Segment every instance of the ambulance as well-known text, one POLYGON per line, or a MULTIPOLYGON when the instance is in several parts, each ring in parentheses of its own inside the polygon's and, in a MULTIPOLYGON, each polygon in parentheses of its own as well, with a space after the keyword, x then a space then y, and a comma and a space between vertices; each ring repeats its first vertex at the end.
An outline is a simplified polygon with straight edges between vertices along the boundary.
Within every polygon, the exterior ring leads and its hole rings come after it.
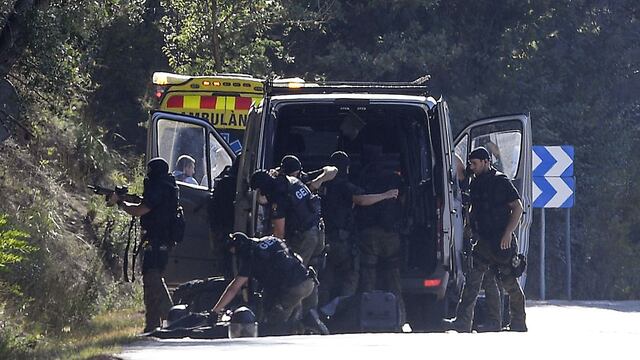
POLYGON ((153 83, 156 87, 156 97, 159 101, 156 108, 161 111, 182 114, 203 119, 216 128, 225 141, 237 155, 242 149, 242 140, 247 120, 248 113, 251 105, 261 100, 264 92, 263 88, 264 80, 241 74, 224 74, 212 76, 189 76, 156 71, 153 75, 153 83))

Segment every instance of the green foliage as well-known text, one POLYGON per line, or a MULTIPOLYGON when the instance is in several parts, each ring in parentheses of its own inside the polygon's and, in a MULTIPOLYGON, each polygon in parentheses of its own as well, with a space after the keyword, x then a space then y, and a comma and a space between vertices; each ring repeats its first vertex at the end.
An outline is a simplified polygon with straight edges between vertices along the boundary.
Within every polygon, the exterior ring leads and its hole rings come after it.
POLYGON ((169 64, 176 72, 188 74, 205 74, 219 72, 247 73, 257 76, 264 76, 272 73, 272 62, 287 61, 287 55, 281 42, 281 34, 272 34, 280 31, 285 20, 285 11, 279 1, 265 0, 258 1, 242 0, 217 0, 192 2, 182 0, 180 1, 161 1, 166 12, 160 23, 165 37, 164 53, 169 60, 169 64))
POLYGON ((6 271, 7 265, 17 263, 23 260, 26 255, 36 250, 37 248, 28 244, 26 240, 29 235, 22 231, 10 227, 7 219, 7 215, 3 214, 0 214, 0 271, 6 271))

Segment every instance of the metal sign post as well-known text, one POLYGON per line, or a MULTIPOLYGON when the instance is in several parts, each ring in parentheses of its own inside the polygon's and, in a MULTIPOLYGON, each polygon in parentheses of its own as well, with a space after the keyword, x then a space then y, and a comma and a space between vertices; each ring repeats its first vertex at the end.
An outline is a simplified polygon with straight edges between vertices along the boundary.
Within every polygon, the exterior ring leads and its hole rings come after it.
POLYGON ((571 276, 570 208, 574 206, 575 190, 575 178, 573 172, 573 166, 574 150, 573 146, 533 146, 532 150, 533 178, 533 199, 532 204, 534 208, 541 208, 540 267, 540 297, 543 301, 546 297, 545 268, 545 230, 545 208, 566 208, 566 233, 565 250, 567 271, 566 272, 566 287, 568 300, 572 299, 571 288, 571 276))

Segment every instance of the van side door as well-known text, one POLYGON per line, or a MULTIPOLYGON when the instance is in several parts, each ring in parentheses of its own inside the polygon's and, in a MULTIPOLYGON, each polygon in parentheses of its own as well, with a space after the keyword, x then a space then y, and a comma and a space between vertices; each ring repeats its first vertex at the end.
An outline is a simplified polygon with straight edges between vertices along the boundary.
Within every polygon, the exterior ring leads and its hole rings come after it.
MULTIPOLYGON (((481 119, 473 122, 460 132, 455 141, 455 151, 462 159, 465 165, 469 153, 476 147, 483 146, 490 152, 493 166, 499 171, 507 175, 519 192, 523 203, 524 213, 517 231, 518 239, 518 251, 526 255, 529 247, 529 230, 532 220, 531 202, 532 194, 532 139, 530 119, 526 114, 515 114, 481 119)), ((525 276, 521 279, 524 283, 525 276)))
POLYGON ((176 182, 180 190, 180 202, 184 211, 186 227, 183 241, 175 246, 170 253, 165 279, 169 286, 174 286, 187 281, 223 274, 224 254, 222 244, 216 244, 211 233, 209 203, 214 191, 214 180, 230 166, 235 158, 235 154, 216 130, 206 121, 190 116, 164 112, 156 112, 152 114, 149 129, 147 154, 148 158, 161 157, 168 162, 170 170, 176 177, 176 182), (178 159, 183 155, 188 155, 196 161, 195 172, 189 179, 179 176, 182 169, 178 167, 178 159))

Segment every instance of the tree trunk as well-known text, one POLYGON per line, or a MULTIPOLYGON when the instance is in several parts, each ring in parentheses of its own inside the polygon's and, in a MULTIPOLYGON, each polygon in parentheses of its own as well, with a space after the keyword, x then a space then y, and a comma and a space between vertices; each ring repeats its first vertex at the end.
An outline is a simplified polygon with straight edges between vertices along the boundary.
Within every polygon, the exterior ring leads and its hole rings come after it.
POLYGON ((29 37, 29 22, 32 12, 36 9, 48 5, 49 0, 18 0, 14 5, 14 9, 8 17, 4 27, 0 35, 0 78, 5 78, 12 67, 18 60, 28 45, 29 37))
POLYGON ((211 29, 212 33, 211 35, 212 39, 212 50, 214 61, 214 69, 216 73, 221 72, 222 68, 222 58, 221 54, 219 33, 218 29, 219 15, 218 4, 218 0, 212 0, 211 7, 211 21, 212 25, 211 29))

